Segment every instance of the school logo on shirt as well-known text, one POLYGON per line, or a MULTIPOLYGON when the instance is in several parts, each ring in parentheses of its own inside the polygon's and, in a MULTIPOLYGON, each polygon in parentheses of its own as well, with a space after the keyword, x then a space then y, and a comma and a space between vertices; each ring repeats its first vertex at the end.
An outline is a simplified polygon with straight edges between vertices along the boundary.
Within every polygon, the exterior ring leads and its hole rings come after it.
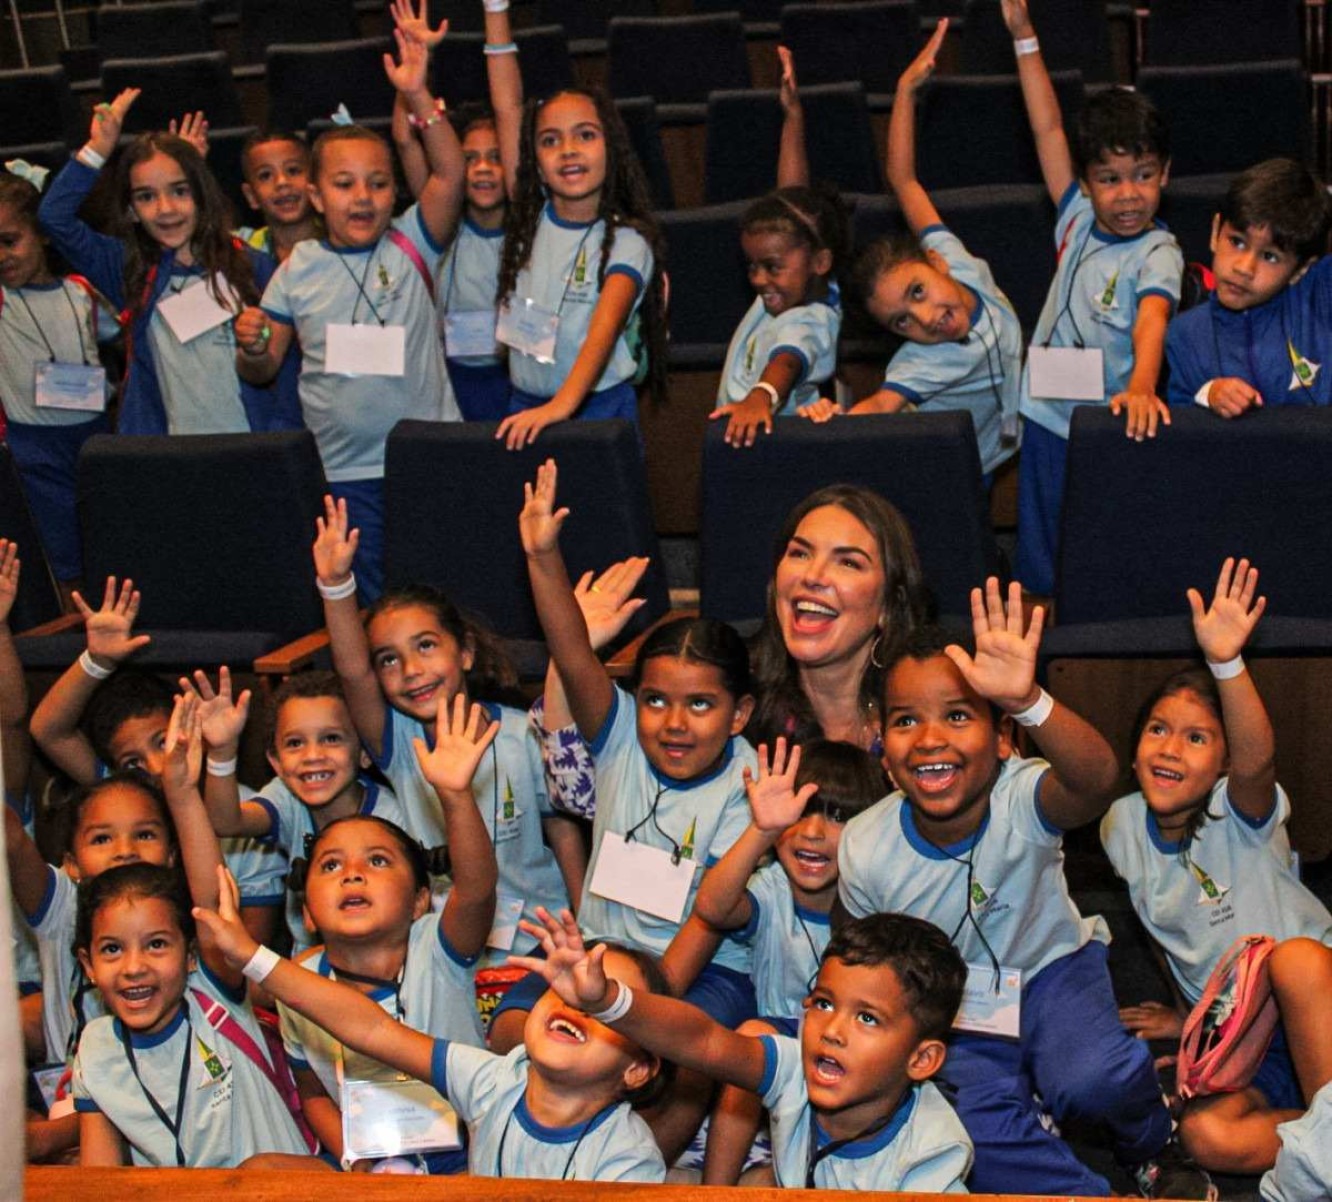
POLYGON ((1189 859, 1188 866, 1200 886, 1200 895, 1197 905, 1215 905, 1221 902, 1225 895, 1230 891, 1229 887, 1218 883, 1200 866, 1189 859))
POLYGON ((393 285, 385 264, 378 264, 377 276, 380 289, 385 291, 393 285))
POLYGON ((515 819, 515 798, 510 778, 506 774, 502 801, 502 819, 507 822, 515 819))
POLYGON ((1322 365, 1308 359, 1295 348, 1292 341, 1288 337, 1287 342, 1287 353, 1292 365, 1292 377, 1289 387, 1290 391, 1311 388, 1315 382, 1322 365))
POLYGON ((585 246, 580 246, 575 262, 573 274, 573 283, 577 286, 583 286, 587 281, 587 255, 585 246))
POLYGON ((697 818, 695 817, 690 823, 680 847, 679 858, 693 860, 695 855, 695 845, 697 818))
POLYGON ((744 370, 747 376, 753 371, 756 348, 756 342, 757 338, 755 334, 748 339, 746 346, 745 363, 744 370))
POLYGON ((197 1049, 204 1071, 199 1084, 200 1088, 210 1085, 224 1078, 229 1070, 217 1052, 209 1048, 203 1041, 201 1037, 196 1036, 197 1049))
POLYGON ((1110 278, 1100 296, 1098 301, 1102 309, 1110 309, 1114 307, 1119 273, 1117 270, 1110 278))
POLYGON ((970 891, 970 903, 973 910, 980 911, 989 903, 991 895, 981 883, 973 878, 970 891))

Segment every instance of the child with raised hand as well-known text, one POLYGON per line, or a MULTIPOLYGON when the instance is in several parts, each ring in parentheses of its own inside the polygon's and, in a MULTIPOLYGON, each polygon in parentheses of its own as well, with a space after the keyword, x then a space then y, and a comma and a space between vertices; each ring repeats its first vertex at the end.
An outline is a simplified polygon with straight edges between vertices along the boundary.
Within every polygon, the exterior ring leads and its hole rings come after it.
MULTIPOLYGON (((755 764, 754 753, 740 735, 752 708, 747 650, 737 634, 724 624, 704 619, 682 619, 657 628, 642 644, 636 661, 632 694, 615 686, 593 649, 559 549, 559 533, 568 511, 556 508, 557 465, 548 459, 528 486, 519 524, 538 616, 580 735, 588 742, 597 770, 597 801, 590 862, 578 914, 591 935, 662 955, 682 927, 706 870, 738 839, 747 822, 742 771, 755 764)), ((726 940, 688 993, 731 1027, 755 1014, 748 950, 726 940)), ((686 1145, 701 1120, 704 1101, 695 1078, 653 1123, 669 1159, 686 1145)), ((538 979, 511 987, 492 1020, 492 1043, 504 1047, 514 1036, 502 1021, 532 1007, 538 979)))
MULTIPOLYGON (((119 155, 115 178, 116 226, 112 234, 97 233, 79 218, 79 209, 117 145, 125 115, 139 95, 139 89, 125 89, 110 102, 96 106, 88 142, 54 180, 39 208, 40 222, 58 251, 128 318, 129 367, 119 403, 118 431, 133 434, 235 433, 300 428, 301 421, 292 368, 282 374, 273 388, 260 388, 237 376, 234 364, 237 340, 232 321, 242 306, 256 304, 276 265, 272 259, 233 239, 229 207, 193 141, 198 122, 182 123, 182 134, 148 133, 137 136, 119 155)), ((277 377, 280 358, 265 381, 277 377)))
POLYGON ((637 422, 637 382, 645 377, 655 400, 665 397, 665 328, 664 243, 654 217, 645 178, 616 107, 602 92, 570 89, 524 105, 506 5, 489 4, 485 16, 489 81, 509 197, 498 289, 500 315, 497 336, 509 349, 510 407, 496 434, 512 450, 531 444, 545 427, 563 420, 621 418, 637 422))
MULTIPOLYGON (((218 913, 197 909, 196 918, 228 956, 228 961, 279 999, 288 1014, 297 1014, 356 1052, 429 1084, 449 1099, 468 1126, 468 1165, 472 1175, 592 1181, 663 1181, 666 1169, 647 1125, 630 1108, 651 1102, 664 1071, 661 1062, 608 1028, 564 1007, 554 991, 545 993, 528 1019, 523 1042, 505 1057, 448 1037, 437 1038, 396 1020, 379 1005, 347 985, 312 974, 255 942, 237 919, 235 887, 223 876, 218 913)), ((616 973, 647 993, 667 991, 656 961, 640 952, 610 946, 603 954, 616 973)))
POLYGON ((311 199, 326 225, 327 241, 300 242, 273 278, 260 307, 247 307, 237 320, 237 369, 243 378, 259 383, 271 379, 294 341, 301 349, 300 402, 308 426, 314 432, 332 491, 351 506, 361 536, 357 566, 364 599, 372 600, 382 589, 383 487, 385 441, 399 419, 456 420, 458 413, 435 331, 431 272, 455 227, 461 202, 463 174, 461 154, 451 127, 437 111, 426 83, 427 52, 423 45, 395 28, 398 59, 384 55, 386 75, 423 128, 422 142, 431 170, 415 205, 394 219, 395 190, 391 149, 380 135, 354 125, 322 133, 311 154, 311 199))
POLYGON ((1169 410, 1156 394, 1168 321, 1180 295, 1183 261, 1176 241, 1155 217, 1169 173, 1168 132, 1159 114, 1141 94, 1117 87, 1088 98, 1079 114, 1074 148, 1070 150, 1055 92, 1042 59, 1026 0, 1001 0, 1004 19, 1015 40, 1018 72, 1047 191, 1059 209, 1054 234, 1059 253, 1057 272, 1034 332, 1021 394, 1021 415, 1026 418, 1019 490, 1018 576, 1038 595, 1049 595, 1053 588, 1069 426, 1073 407, 1093 396, 1126 416, 1126 436, 1138 441, 1155 436, 1159 422, 1170 423, 1169 410), (1045 354, 1050 347, 1061 350, 1062 367, 1045 354))
POLYGON ((1171 321, 1165 342, 1170 371, 1168 399, 1172 405, 1198 403, 1226 419, 1266 404, 1328 405, 1332 378, 1308 357, 1332 335, 1331 260, 1325 259, 1332 205, 1325 187, 1301 162, 1279 157, 1252 166, 1233 180, 1213 220, 1211 247, 1215 287, 1208 301, 1171 321))
MULTIPOLYGON (((915 173, 915 133, 916 93, 933 73, 936 58, 949 24, 945 18, 899 82, 890 120, 887 153, 887 175, 910 232, 874 243, 861 257, 857 272, 866 308, 877 323, 906 341, 888 363, 882 388, 849 409, 852 414, 900 412, 907 404, 933 410, 964 410, 972 414, 983 472, 987 475, 1014 453, 1017 444, 1023 334, 1017 315, 985 262, 973 256, 947 227, 915 173)), ((815 409, 806 415, 818 421, 826 415, 815 409)))
MULTIPOLYGON (((1205 1166, 1230 1173, 1255 1173, 1271 1167, 1279 1147, 1276 1124, 1297 1117, 1332 1073, 1332 1038, 1317 1016, 1332 981, 1332 953, 1318 944, 1332 944, 1332 913, 1298 880, 1286 830, 1291 804, 1276 780, 1274 735, 1265 707, 1241 655, 1265 608, 1267 599, 1257 595, 1258 573, 1247 560, 1226 559, 1209 602, 1191 588, 1188 595, 1195 635, 1209 670, 1192 669, 1172 675, 1148 698, 1135 725, 1134 768, 1140 791, 1116 801, 1101 823, 1101 840, 1117 873, 1127 881, 1134 909, 1165 954, 1175 984, 1189 1008, 1198 1003, 1213 969, 1233 942, 1245 934, 1268 934, 1280 941, 1269 975, 1284 1025, 1248 1088, 1198 1099, 1186 1106, 1179 1126, 1184 1145, 1205 1166)), ((1170 1007, 1149 1003, 1122 1011, 1126 1024, 1145 1038, 1178 1037, 1183 1017, 1170 1007)))
POLYGON ((110 429, 105 410, 108 393, 106 372, 98 360, 98 341, 112 339, 120 329, 110 306, 81 275, 56 276, 38 220, 39 190, 30 179, 6 171, 0 174, 0 397, 5 423, 5 436, 55 577, 62 583, 78 582, 82 574, 80 536, 75 504, 75 471, 79 450, 88 437, 110 429))
MULTIPOLYGON (((274 692, 267 757, 276 777, 256 794, 238 787, 235 770, 250 703, 248 690, 232 705, 229 681, 224 675, 217 695, 202 672, 197 674, 197 692, 210 713, 204 724, 209 788, 205 797, 210 819, 217 835, 259 840, 286 864, 306 856, 305 843, 337 819, 371 815, 402 826, 403 812, 393 795, 362 774, 369 762, 361 748, 339 680, 332 672, 309 672, 290 677, 274 692)), ((294 948, 302 951, 318 939, 319 929, 310 926, 299 889, 278 887, 278 903, 283 905, 294 948)), ((196 686, 183 679, 182 688, 193 692, 196 686)))
POLYGON ((200 905, 215 905, 221 851, 204 813, 196 782, 204 754, 197 697, 178 697, 164 748, 163 785, 179 832, 187 895, 178 871, 142 864, 116 866, 81 887, 74 943, 84 974, 99 990, 109 1013, 90 1022, 81 1036, 73 1068, 73 1092, 80 1123, 80 1164, 101 1166, 126 1164, 183 1167, 233 1167, 258 1151, 303 1151, 307 1144, 283 1098, 240 973, 227 965, 205 931, 195 948, 189 894, 200 905))
POLYGON ((1204 1197, 1210 1185, 1177 1151, 1149 1050, 1120 1024, 1105 956, 1108 932, 1100 918, 1083 918, 1071 899, 1063 870, 1062 834, 1096 819, 1105 809, 1119 772, 1114 755, 1099 733, 1035 684, 1043 610, 1038 606, 1025 624, 1020 583, 1011 583, 1006 601, 995 578, 971 594, 975 654, 927 629, 919 632, 884 677, 884 765, 899 790, 847 824, 839 849, 839 895, 850 915, 899 910, 939 924, 966 960, 981 1010, 965 1012, 943 1073, 977 1151, 970 1186, 978 1192, 1030 1192, 1106 1196, 1110 1184, 1079 1161, 1065 1142, 1048 1131, 1033 1099, 1033 1089, 1057 1124, 1075 1118, 1109 1129, 1116 1157, 1153 1196, 1204 1197), (1025 728, 1045 758, 1024 758, 1014 753, 1012 723, 1025 728))
POLYGON ((791 54, 781 47, 783 124, 777 190, 747 208, 741 219, 741 242, 756 298, 732 336, 721 377, 716 407, 709 417, 728 421, 724 440, 733 447, 752 446, 760 430, 771 434, 775 416, 789 416, 818 401, 820 388, 833 378, 842 314, 836 275, 848 246, 847 214, 835 190, 810 187, 804 147, 803 118, 791 54))
POLYGON ((929 924, 901 914, 877 914, 843 924, 824 950, 807 999, 799 1039, 770 1035, 755 1037, 730 1031, 687 1002, 651 995, 643 996, 618 976, 601 947, 585 950, 577 924, 567 912, 558 920, 545 914, 545 958, 524 960, 565 1002, 664 1057, 736 1087, 759 1093, 771 1112, 776 1183, 781 1187, 962 1193, 972 1154, 969 1136, 931 1080, 945 1061, 947 1030, 962 997, 966 969, 942 932, 929 924))
MULTIPOLYGON (((830 934, 830 915, 837 896, 837 851, 845 823, 886 794, 888 781, 874 757, 851 744, 818 740, 803 748, 793 745, 788 758, 786 739, 777 738, 770 769, 766 744, 759 747, 757 780, 746 772, 746 785, 752 818, 744 834, 706 875, 695 903, 695 915, 715 929, 734 932, 754 948, 754 977, 760 1018, 740 1025, 739 1034, 797 1036, 801 1010, 815 980, 830 934)), ((762 1114, 757 1095, 729 1085, 721 1091, 710 1118, 703 1184, 737 1184, 762 1114)))
POLYGON ((269 255, 280 264, 286 260, 297 243, 321 236, 322 224, 312 205, 308 184, 310 149, 304 140, 286 131, 266 129, 257 131, 247 138, 241 149, 242 192, 249 207, 261 217, 263 224, 257 227, 241 226, 236 233, 246 244, 269 255))
POLYGON ((498 953, 531 945, 512 923, 518 913, 534 916, 537 905, 565 905, 579 896, 586 859, 577 822, 554 812, 548 803, 538 743, 523 711, 500 702, 510 696, 514 673, 494 636, 463 615, 442 593, 428 587, 408 587, 385 594, 370 608, 363 622, 356 600, 352 567, 359 535, 350 522, 347 505, 330 497, 317 524, 314 558, 334 663, 355 729, 372 760, 389 781, 404 813, 403 826, 427 848, 443 844, 445 834, 435 794, 411 748, 414 738, 431 739, 436 716, 459 698, 481 701, 500 729, 471 784, 499 863, 499 922, 491 942, 498 953))

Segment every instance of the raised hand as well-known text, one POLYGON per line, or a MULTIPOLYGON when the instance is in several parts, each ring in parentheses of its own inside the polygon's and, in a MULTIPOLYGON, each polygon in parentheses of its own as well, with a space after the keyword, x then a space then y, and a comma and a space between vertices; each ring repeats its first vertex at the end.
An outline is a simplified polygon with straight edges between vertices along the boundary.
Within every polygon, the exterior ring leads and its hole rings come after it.
POLYGON ((326 586, 334 586, 344 583, 350 576, 355 553, 359 544, 359 529, 350 529, 346 501, 326 495, 324 499, 324 516, 316 519, 317 536, 313 546, 314 563, 318 580, 326 586))
POLYGON ((251 690, 245 689, 233 703, 231 678, 228 666, 222 666, 219 671, 218 686, 215 692, 204 670, 195 670, 193 682, 189 677, 178 678, 182 694, 194 696, 197 700, 203 740, 209 748, 229 748, 238 744, 244 731, 252 697, 251 690))
POLYGON ((792 52, 787 47, 778 45, 777 50, 781 71, 779 90, 779 99, 784 112, 789 113, 799 110, 801 106, 792 52))
POLYGON ((1190 606, 1196 639, 1206 659, 1213 663, 1225 663, 1240 655, 1266 607, 1266 597, 1255 597, 1259 573, 1246 558, 1237 561, 1229 556, 1222 565, 1210 606, 1204 608, 1203 597, 1197 589, 1189 589, 1187 595, 1190 606))
POLYGON ((1001 0, 1002 16, 1009 31, 1015 40, 1033 35, 1034 31, 1027 4, 1027 0, 1001 0))
POLYGON ((20 562, 18 558, 18 544, 7 539, 0 539, 0 626, 6 624, 17 596, 20 574, 20 562))
POLYGON ((766 834, 778 834, 801 820, 806 806, 818 789, 818 783, 809 782, 796 791, 795 783, 801 756, 801 747, 792 744, 788 758, 786 738, 777 737, 770 767, 767 744, 761 744, 758 749, 758 776, 756 780, 748 766, 743 771, 743 779, 755 827, 766 834))
POLYGON ((918 55, 903 72, 899 81, 899 90, 913 93, 932 76, 936 67, 937 56, 949 26, 949 19, 945 17, 939 20, 933 33, 918 55))
POLYGON ((392 54, 384 53, 383 60, 386 74, 394 89, 405 97, 425 91, 428 60, 427 48, 421 43, 408 36, 400 28, 395 28, 394 36, 398 49, 398 61, 394 62, 392 54))
POLYGON ((437 29, 432 30, 429 25, 427 8, 428 0, 419 0, 419 11, 413 12, 411 0, 392 0, 390 11, 396 26, 410 39, 430 50, 443 40, 448 30, 448 21, 443 19, 437 29))
POLYGON ((481 704, 472 703, 469 713, 467 699, 461 690, 453 697, 451 717, 449 704, 441 704, 437 710, 435 743, 432 750, 422 738, 413 738, 413 746, 418 764, 427 781, 439 792, 456 794, 468 790, 483 755, 498 733, 500 723, 488 720, 481 704))
POLYGON ((567 508, 555 509, 558 474, 556 462, 548 458, 538 469, 535 484, 524 483, 524 505, 519 518, 520 535, 525 553, 531 555, 546 553, 558 548, 560 530, 569 513, 567 508))
POLYGON ((174 119, 170 120, 168 126, 169 133, 180 137, 191 144, 203 158, 207 157, 209 147, 208 138, 209 124, 202 109, 192 113, 186 112, 178 122, 174 119))
POLYGON ((115 149, 122 130, 124 118, 141 93, 141 89, 132 88, 123 90, 110 102, 100 103, 94 107, 88 144, 92 150, 106 159, 115 149))
POLYGON ((539 940, 546 954, 546 958, 509 956, 507 961, 510 965, 538 972, 564 1002, 581 1010, 596 1012, 605 1008, 608 985, 603 968, 605 945, 600 945, 588 952, 584 947, 580 930, 571 912, 563 909, 557 919, 541 906, 535 910, 542 925, 520 921, 520 928, 539 940))
POLYGON ((163 791, 170 797, 197 786, 202 767, 203 751, 202 715, 199 697, 192 690, 176 696, 171 717, 164 737, 162 779, 163 791))
POLYGON ((201 930, 225 959, 230 967, 240 970, 247 965, 259 946, 240 920, 240 899, 238 887, 234 878, 224 865, 217 865, 219 902, 217 911, 195 906, 192 913, 201 930))
POLYGON ((971 687, 983 698, 993 702, 1007 713, 1020 712, 1036 702, 1040 695, 1035 683, 1037 656, 1045 610, 1040 605, 1034 608, 1029 628, 1024 632, 1021 587, 1017 580, 1010 583, 1006 607, 996 577, 989 577, 983 592, 979 587, 971 591, 971 606, 976 650, 973 658, 959 645, 950 645, 944 650, 971 687))
POLYGON ((88 652, 100 666, 113 668, 152 641, 149 635, 130 635, 140 606, 140 593, 133 588, 132 580, 126 578, 117 592, 116 577, 108 577, 101 607, 94 612, 77 590, 71 597, 85 622, 88 652))
POLYGON ((588 630, 589 642, 595 651, 604 648, 621 632, 634 613, 646 603, 646 599, 632 596, 649 563, 648 557, 633 557, 613 564, 596 577, 592 571, 585 572, 574 588, 574 595, 582 612, 588 630))

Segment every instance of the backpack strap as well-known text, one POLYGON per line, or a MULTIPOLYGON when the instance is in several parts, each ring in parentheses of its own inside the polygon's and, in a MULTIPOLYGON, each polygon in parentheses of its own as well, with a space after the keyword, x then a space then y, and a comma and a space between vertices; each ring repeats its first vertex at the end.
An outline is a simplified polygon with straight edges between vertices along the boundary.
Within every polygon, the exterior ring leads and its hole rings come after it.
POLYGON ((386 236, 411 262, 420 276, 432 301, 435 299, 434 283, 421 253, 405 234, 396 228, 390 227, 387 232, 386 236))

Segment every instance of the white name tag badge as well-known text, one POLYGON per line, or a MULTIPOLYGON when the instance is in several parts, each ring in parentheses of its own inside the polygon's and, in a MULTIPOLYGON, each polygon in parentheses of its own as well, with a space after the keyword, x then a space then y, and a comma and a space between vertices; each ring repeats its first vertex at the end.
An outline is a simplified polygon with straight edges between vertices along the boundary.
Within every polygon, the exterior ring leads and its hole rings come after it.
POLYGON ((381 376, 402 377, 405 373, 405 327, 398 325, 380 326, 376 324, 329 324, 326 328, 326 353, 325 372, 332 374, 351 376, 381 376))
POLYGON ((202 334, 232 319, 240 307, 238 299, 224 279, 217 277, 217 285, 220 295, 231 300, 231 308, 220 305, 214 297, 212 289, 201 280, 186 287, 179 293, 165 297, 158 302, 157 309, 179 342, 188 343, 202 334))
POLYGON ((969 965, 963 1000, 953 1026, 957 1030, 1016 1039, 1020 1037, 1021 969, 1000 966, 997 980, 993 965, 969 965))
POLYGON ((391 1081, 345 1080, 340 1091, 345 1164, 357 1160, 457 1149, 461 1147, 458 1118, 450 1104, 428 1084, 411 1078, 391 1081))
POLYGON ((513 300, 500 308, 495 332, 498 340, 544 364, 554 364, 559 323, 559 314, 548 311, 529 298, 513 300))
POLYGON ((696 866, 691 859, 674 863, 671 853, 632 840, 627 842, 622 834, 607 831, 603 836, 595 870, 588 888, 596 895, 675 923, 681 922, 696 866))
POLYGON ((497 895, 494 921, 487 939, 487 947, 506 952, 512 948, 518 933, 518 923, 523 914, 525 899, 500 891, 497 895))
POLYGON ((40 362, 35 365, 35 404, 39 407, 95 412, 104 412, 107 398, 107 380, 105 368, 80 364, 40 362))
POLYGON ((446 357, 454 359, 486 357, 492 357, 496 354, 497 331, 496 311, 492 310, 474 310, 444 313, 442 325, 446 357))
POLYGON ((1106 397, 1102 350, 1098 348, 1059 348, 1034 346, 1029 349, 1030 396, 1039 399, 1104 403, 1106 397))

